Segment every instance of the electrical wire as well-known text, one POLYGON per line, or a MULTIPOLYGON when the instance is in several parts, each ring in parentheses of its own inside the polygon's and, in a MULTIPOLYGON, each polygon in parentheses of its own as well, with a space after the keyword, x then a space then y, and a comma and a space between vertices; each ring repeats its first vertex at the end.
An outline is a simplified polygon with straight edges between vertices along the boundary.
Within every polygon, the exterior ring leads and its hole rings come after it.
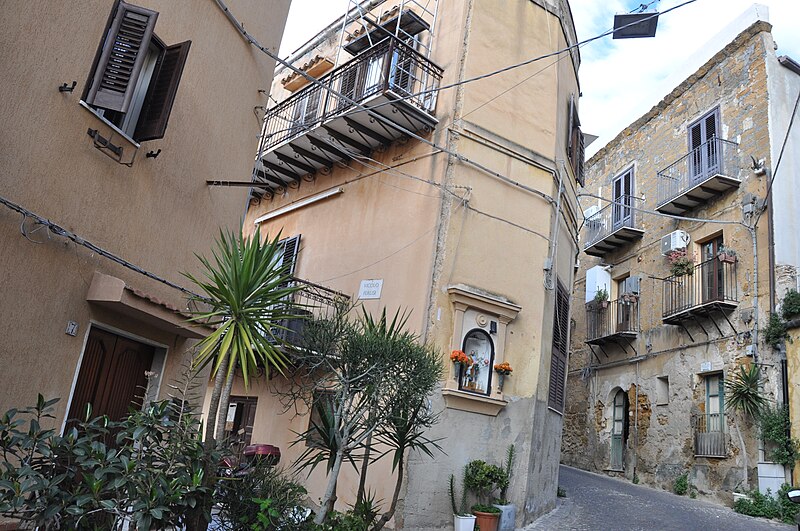
POLYGON ((32 218, 36 223, 46 228, 52 233, 70 240, 124 267, 151 279, 178 290, 186 294, 201 300, 207 301, 208 299, 142 268, 94 244, 72 232, 47 219, 42 217, 14 202, 4 197, 0 196, 0 203, 23 216, 23 221, 28 218, 32 218))
MULTIPOLYGON (((740 221, 731 221, 699 218, 695 218, 670 214, 660 212, 627 205, 614 200, 605 198, 598 195, 584 192, 577 194, 577 197, 590 197, 611 203, 612 203, 621 207, 646 214, 684 221, 736 225, 741 225, 747 227, 747 225, 740 221)), ((585 216, 583 221, 586 221, 585 216)))

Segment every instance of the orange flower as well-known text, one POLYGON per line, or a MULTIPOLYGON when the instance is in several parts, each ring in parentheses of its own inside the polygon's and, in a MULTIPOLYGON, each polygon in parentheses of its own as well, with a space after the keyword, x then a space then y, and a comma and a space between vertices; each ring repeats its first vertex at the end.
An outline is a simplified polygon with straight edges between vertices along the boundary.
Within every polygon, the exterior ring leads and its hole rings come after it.
POLYGON ((496 364, 494 366, 494 370, 499 373, 507 376, 508 375, 513 371, 513 369, 508 362, 502 362, 504 363, 496 364))
POLYGON ((463 351, 459 350, 452 350, 450 357, 451 361, 455 363, 462 363, 467 366, 471 365, 471 360, 463 351))

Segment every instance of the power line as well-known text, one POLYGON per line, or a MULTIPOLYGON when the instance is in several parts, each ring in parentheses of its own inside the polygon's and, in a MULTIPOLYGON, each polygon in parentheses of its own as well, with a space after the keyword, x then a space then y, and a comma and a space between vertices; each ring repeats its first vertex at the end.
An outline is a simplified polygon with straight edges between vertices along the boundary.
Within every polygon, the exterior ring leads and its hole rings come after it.
MULTIPOLYGON (((12 210, 23 215, 23 224, 26 218, 32 218, 38 224, 45 227, 52 233, 70 240, 77 244, 87 248, 101 256, 110 260, 137 273, 173 288, 193 297, 204 301, 208 301, 208 299, 142 268, 94 244, 72 232, 42 217, 14 202, 1 196, 0 197, 0 203, 12 210)), ((24 231, 22 235, 27 237, 24 231)))

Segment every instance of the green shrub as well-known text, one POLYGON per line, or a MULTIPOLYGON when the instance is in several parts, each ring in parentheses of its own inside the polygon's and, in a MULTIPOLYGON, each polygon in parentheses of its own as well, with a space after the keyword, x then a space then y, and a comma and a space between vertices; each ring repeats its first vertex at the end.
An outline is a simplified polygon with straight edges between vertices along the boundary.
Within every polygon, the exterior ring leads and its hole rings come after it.
POLYGON ((771 519, 779 519, 786 523, 794 524, 796 515, 800 512, 800 505, 795 504, 788 499, 786 493, 793 488, 788 484, 783 484, 774 498, 768 488, 767 495, 760 493, 756 488, 748 493, 749 499, 741 499, 736 501, 734 505, 735 511, 746 515, 771 519))
POLYGON ((800 315, 800 293, 793 289, 788 291, 783 300, 782 305, 782 317, 787 320, 796 316, 800 315))
POLYGON ((491 495, 505 480, 506 474, 504 469, 495 465, 491 465, 481 460, 473 460, 466 465, 464 476, 464 487, 475 495, 478 499, 479 503, 486 505, 490 502, 491 495))
POLYGON ((787 406, 766 407, 759 415, 759 426, 762 438, 769 443, 767 456, 770 460, 788 467, 793 467, 798 459, 798 451, 800 447, 800 441, 790 437, 790 420, 789 411, 787 406))
POLYGON ((265 531, 289 527, 295 529, 306 517, 301 505, 307 491, 298 483, 279 469, 268 465, 264 460, 257 462, 243 475, 231 478, 222 478, 219 482, 214 501, 218 503, 221 529, 240 531, 258 530, 265 531))
POLYGON ((560 486, 558 486, 557 489, 557 497, 562 497, 562 498, 567 496, 566 491, 565 489, 560 486))
POLYGON ((679 476, 674 480, 673 487, 673 492, 678 495, 682 496, 688 493, 689 488, 688 471, 679 476))
POLYGON ((21 410, 11 409, 0 418, 0 515, 20 519, 29 527, 70 529, 74 530, 115 528, 121 520, 128 519, 139 529, 160 529, 183 526, 210 492, 202 483, 206 464, 218 462, 220 454, 205 449, 199 437, 200 422, 187 400, 180 398, 151 403, 140 410, 133 410, 125 420, 114 422, 103 416, 92 418, 90 407, 86 415, 87 420, 69 428, 62 437, 43 425, 53 422, 52 407, 58 400, 45 400, 40 394, 36 406, 21 410))
POLYGON ((764 331, 764 337, 767 344, 777 349, 785 341, 787 334, 786 324, 780 315, 776 313, 771 313, 768 324, 764 331))

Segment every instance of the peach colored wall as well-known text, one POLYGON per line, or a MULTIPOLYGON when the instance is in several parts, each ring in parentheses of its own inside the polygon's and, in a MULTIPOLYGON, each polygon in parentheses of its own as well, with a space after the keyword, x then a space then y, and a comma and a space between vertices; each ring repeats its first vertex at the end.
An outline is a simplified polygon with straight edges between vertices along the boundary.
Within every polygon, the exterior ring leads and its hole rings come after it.
MULTIPOLYGON (((105 249, 178 284, 191 287, 180 271, 197 271, 198 262, 193 253, 207 254, 220 227, 237 231, 246 203, 246 190, 210 188, 205 179, 249 176, 260 129, 252 108, 265 102, 257 90, 269 88, 275 63, 246 44, 214 2, 169 2, 161 0, 137 0, 133 3, 160 11, 154 32, 169 45, 189 39, 192 43, 164 139, 143 142, 132 167, 123 167, 93 147, 87 129, 97 129, 107 139, 112 129, 79 104, 113 1, 60 2, 15 0, 3 3, 4 15, 0 21, 0 64, 4 65, 0 86, 7 103, 0 107, 0 171, 0 195, 58 224, 105 249), (56 87, 77 80, 74 93, 60 93, 56 87), (160 149, 158 158, 145 158, 145 152, 160 149)), ((62 398, 56 416, 63 416, 85 337, 92 322, 102 322, 169 347, 166 379, 175 376, 187 343, 85 303, 86 292, 95 270, 122 278, 125 282, 177 307, 186 307, 185 295, 104 259, 82 247, 40 229, 31 236, 39 245, 27 241, 20 233, 21 216, 0 205, 0 361, 0 410, 30 403, 38 393, 62 398), (78 322, 79 332, 75 338, 64 333, 68 319, 78 322)), ((267 47, 278 47, 290 1, 230 0, 229 7, 267 47)), ((115 135, 126 157, 137 148, 115 135)))

